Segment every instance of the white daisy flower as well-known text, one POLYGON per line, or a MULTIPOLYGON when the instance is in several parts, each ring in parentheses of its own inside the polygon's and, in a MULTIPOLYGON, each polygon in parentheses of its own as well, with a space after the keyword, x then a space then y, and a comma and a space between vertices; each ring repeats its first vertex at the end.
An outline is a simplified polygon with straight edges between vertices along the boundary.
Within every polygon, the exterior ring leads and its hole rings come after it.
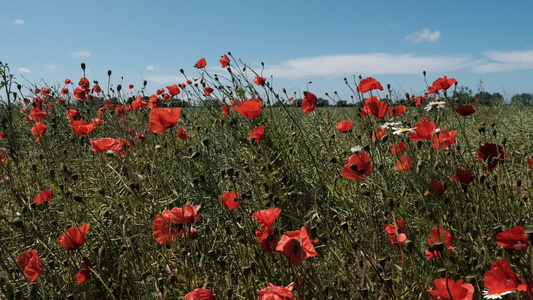
POLYGON ((401 122, 388 122, 380 126, 381 129, 396 129, 394 128, 398 126, 401 125, 401 122))
POLYGON ((355 146, 350 149, 352 153, 360 152, 364 149, 363 148, 362 146, 357 146, 359 145, 355 146))
POLYGON ((429 102, 427 106, 424 108, 428 111, 432 110, 434 108, 440 109, 444 109, 446 104, 446 102, 441 101, 438 101, 434 102, 429 102))
POLYGON ((392 133, 396 135, 401 135, 403 133, 413 133, 416 131, 411 128, 393 128, 395 131, 392 133))
POLYGON ((483 294, 485 299, 502 299, 502 296, 512 293, 514 291, 508 291, 497 294, 490 294, 489 296, 489 291, 490 290, 486 289, 482 292, 483 294))

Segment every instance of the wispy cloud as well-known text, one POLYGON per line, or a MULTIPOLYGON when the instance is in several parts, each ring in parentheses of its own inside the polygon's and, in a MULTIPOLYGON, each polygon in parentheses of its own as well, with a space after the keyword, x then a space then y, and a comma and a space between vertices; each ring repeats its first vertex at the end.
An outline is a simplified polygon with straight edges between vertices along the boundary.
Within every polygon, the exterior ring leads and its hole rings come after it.
POLYGON ((174 84, 183 83, 187 81, 184 76, 174 75, 149 75, 145 77, 147 80, 161 85, 164 84, 174 84))
POLYGON ((69 54, 74 58, 81 58, 90 57, 91 55, 92 54, 88 51, 76 51, 78 52, 73 52, 69 54))
POLYGON ((27 73, 27 74, 31 73, 31 70, 30 70, 26 68, 20 67, 22 68, 18 68, 18 71, 22 73, 27 73))
POLYGON ((473 66, 477 63, 469 56, 428 56, 424 57, 406 54, 370 53, 366 54, 336 55, 301 58, 284 61, 280 64, 265 68, 263 74, 270 75, 281 78, 287 78, 294 79, 312 76, 336 76, 357 75, 359 74, 368 76, 372 75, 393 74, 419 74, 424 70, 434 73, 439 73, 461 69, 473 66))
POLYGON ((486 58, 485 63, 480 64, 472 68, 474 72, 485 73, 502 72, 506 72, 520 70, 533 70, 533 48, 532 50, 520 51, 488 51, 483 54, 486 58), (487 63, 487 59, 490 60, 487 63))
POLYGON ((146 65, 146 70, 151 71, 153 71, 155 68, 155 66, 151 64, 147 66, 146 65))
POLYGON ((429 42, 435 42, 440 40, 440 31, 436 31, 432 32, 427 28, 425 28, 421 30, 413 33, 405 37, 404 40, 413 43, 418 43, 426 41, 429 42))
POLYGON ((16 19, 15 21, 14 19, 14 24, 17 25, 25 25, 25 21, 22 19, 16 19))
POLYGON ((50 70, 54 70, 58 67, 57 66, 52 64, 48 64, 47 66, 46 64, 46 68, 50 70))

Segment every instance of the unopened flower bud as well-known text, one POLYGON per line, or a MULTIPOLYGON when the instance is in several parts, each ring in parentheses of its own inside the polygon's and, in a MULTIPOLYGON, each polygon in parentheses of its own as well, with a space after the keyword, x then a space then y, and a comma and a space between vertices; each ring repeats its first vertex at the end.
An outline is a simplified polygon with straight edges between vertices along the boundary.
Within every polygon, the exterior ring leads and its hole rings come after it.
POLYGON ((84 70, 86 69, 86 65, 83 61, 81 64, 81 69, 84 70))

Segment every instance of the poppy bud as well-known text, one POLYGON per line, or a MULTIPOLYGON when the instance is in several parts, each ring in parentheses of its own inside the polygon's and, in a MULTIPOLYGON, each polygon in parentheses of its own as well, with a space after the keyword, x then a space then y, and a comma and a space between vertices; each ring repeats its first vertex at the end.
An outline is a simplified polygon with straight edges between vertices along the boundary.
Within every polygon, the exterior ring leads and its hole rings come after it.
POLYGON ((22 219, 20 217, 16 217, 14 218, 13 218, 11 222, 14 226, 19 228, 23 228, 24 226, 22 219))
POLYGON ((145 79, 143 82, 143 86, 146 87, 147 83, 147 82, 145 79))
POLYGON ((21 84, 17 84, 17 89, 20 90, 21 90, 22 86, 21 84))
POLYGON ((117 84, 117 92, 120 92, 122 88, 123 87, 119 84, 118 86, 117 84))
POLYGON ((410 97, 409 93, 405 93, 406 100, 407 99, 409 99, 409 95, 410 97))
POLYGON ((86 69, 86 65, 83 61, 81 64, 81 69, 84 70, 86 69))
POLYGON ((426 71, 424 69, 423 74, 424 78, 426 75, 426 71))
POLYGON ((81 202, 79 203, 83 202, 83 199, 81 195, 74 195, 73 199, 77 202, 81 202))
POLYGON ((98 188, 98 192, 100 195, 105 196, 105 188, 102 186, 98 188))
POLYGON ((391 88, 390 84, 387 84, 387 90, 390 90, 390 86, 391 88))

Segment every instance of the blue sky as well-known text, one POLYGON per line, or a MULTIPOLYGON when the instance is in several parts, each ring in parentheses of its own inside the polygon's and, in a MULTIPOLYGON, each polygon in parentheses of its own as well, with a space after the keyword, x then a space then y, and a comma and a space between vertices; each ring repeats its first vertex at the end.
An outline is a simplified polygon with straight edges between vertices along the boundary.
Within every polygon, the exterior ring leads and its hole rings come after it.
POLYGON ((41 86, 62 83, 66 77, 76 82, 81 76, 80 62, 85 62, 89 71, 87 78, 107 84, 107 70, 113 70, 112 83, 141 87, 143 79, 148 81, 147 93, 152 93, 165 86, 183 82, 180 69, 193 78, 199 74, 193 66, 198 59, 206 57, 208 73, 225 74, 218 61, 228 51, 260 72, 260 61, 265 63, 263 74, 270 81, 270 75, 274 75, 274 87, 300 92, 308 89, 320 97, 337 91, 342 98, 348 98, 351 93, 344 83, 343 77, 353 80, 353 76, 374 77, 384 86, 388 83, 401 95, 406 92, 420 94, 426 87, 421 71, 426 70, 429 84, 443 76, 453 77, 476 92, 480 79, 486 91, 505 93, 508 99, 516 93, 533 92, 533 17, 533 2, 529 1, 300 1, 293 0, 245 1, 38 1, 20 0, 3 2, 0 14, 1 42, 0 61, 8 64, 20 83, 27 84, 26 79, 41 86))

